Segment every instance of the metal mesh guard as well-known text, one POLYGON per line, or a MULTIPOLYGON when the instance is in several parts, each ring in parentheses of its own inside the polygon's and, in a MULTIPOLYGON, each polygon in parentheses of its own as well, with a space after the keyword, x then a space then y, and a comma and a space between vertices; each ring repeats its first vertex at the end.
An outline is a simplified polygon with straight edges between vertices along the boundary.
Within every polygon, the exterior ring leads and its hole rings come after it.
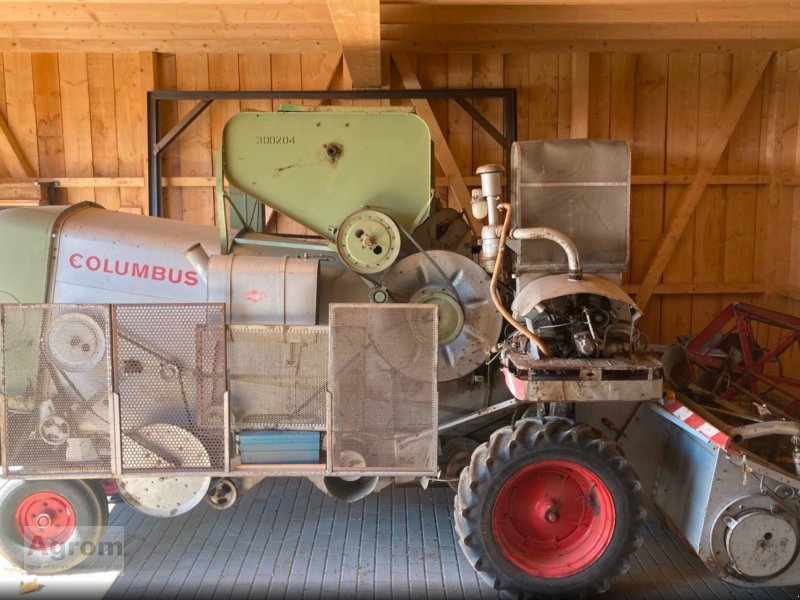
POLYGON ((437 408, 436 367, 438 345, 437 340, 437 315, 435 306, 415 304, 332 304, 330 308, 331 343, 330 347, 331 421, 331 467, 333 472, 354 471, 432 474, 436 468, 437 408))
POLYGON ((0 357, 2 416, 5 426, 2 443, 4 464, 11 476, 92 473, 103 474, 111 472, 111 415, 109 401, 112 386, 109 335, 109 308, 101 305, 29 305, 0 305, 0 357))
POLYGON ((242 428, 321 430, 325 428, 325 412, 328 360, 328 328, 316 326, 229 326, 228 331, 228 370, 231 400, 237 424, 242 428))
POLYGON ((225 467, 225 433, 224 396, 226 387, 225 366, 225 327, 224 306, 217 304, 158 304, 154 305, 115 305, 113 333, 115 346, 114 366, 116 390, 119 396, 121 472, 166 471, 172 472, 220 470, 225 467))

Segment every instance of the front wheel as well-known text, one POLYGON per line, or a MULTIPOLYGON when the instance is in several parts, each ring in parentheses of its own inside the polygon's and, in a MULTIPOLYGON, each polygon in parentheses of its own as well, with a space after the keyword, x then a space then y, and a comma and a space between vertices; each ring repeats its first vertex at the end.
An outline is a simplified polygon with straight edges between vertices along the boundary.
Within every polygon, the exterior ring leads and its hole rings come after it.
POLYGON ((455 504, 455 527, 463 550, 478 573, 494 587, 521 596, 552 596, 575 597, 585 593, 606 591, 613 577, 628 570, 628 556, 642 543, 638 533, 646 517, 640 503, 640 487, 631 468, 612 442, 604 440, 591 428, 559 417, 543 422, 525 419, 497 431, 473 453, 469 467, 462 472, 455 504))
POLYGON ((94 548, 100 540, 104 526, 107 522, 108 509, 104 494, 97 483, 80 480, 32 481, 12 480, 5 483, 0 490, 0 553, 12 564, 32 574, 50 574, 62 572, 75 567, 88 557, 85 548, 94 548))

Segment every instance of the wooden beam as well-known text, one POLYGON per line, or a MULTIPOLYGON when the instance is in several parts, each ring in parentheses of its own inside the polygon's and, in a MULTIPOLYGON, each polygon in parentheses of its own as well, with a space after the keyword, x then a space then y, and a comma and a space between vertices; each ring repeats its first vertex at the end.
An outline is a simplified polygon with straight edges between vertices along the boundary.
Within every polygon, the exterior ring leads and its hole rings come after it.
POLYGON ((22 150, 8 124, 0 113, 0 159, 6 166, 12 177, 22 178, 25 177, 34 177, 36 173, 26 159, 22 150))
MULTIPOLYGON (((428 125, 434 145, 434 149, 436 157, 449 182, 450 188, 460 206, 467 217, 474 233, 479 236, 483 224, 472 215, 471 206, 471 195, 460 172, 458 165, 448 144, 447 139, 442 130, 428 101, 416 99, 411 101, 418 115, 425 120, 428 125)), ((404 88, 408 90, 421 89, 421 84, 406 54, 398 54, 392 56, 396 69, 402 80, 404 88)))
POLYGON ((570 137, 574 139, 588 138, 590 57, 588 53, 577 52, 572 54, 572 79, 570 137))
POLYGON ((351 76, 354 88, 379 88, 381 84, 381 45, 380 0, 327 0, 328 5, 335 30, 343 51, 345 61, 351 76))
POLYGON ((769 61, 770 54, 760 54, 750 57, 740 76, 735 89, 722 112, 714 130, 704 144, 698 158, 698 169, 692 183, 684 190, 673 218, 661 240, 642 284, 638 297, 639 306, 644 311, 679 242, 681 237, 707 186, 732 133, 751 97, 769 61))
MULTIPOLYGON (((756 295, 765 293, 767 287, 763 284, 758 282, 735 283, 731 282, 724 282, 716 283, 664 283, 658 284, 652 294, 657 295, 723 295, 727 294, 756 295)), ((640 295, 642 284, 634 283, 630 284, 623 284, 623 290, 632 295, 640 295)))
MULTIPOLYGON (((148 104, 147 100, 148 92, 157 90, 158 55, 154 52, 139 52, 140 81, 140 99, 143 112, 146 118, 148 104)), ((140 141, 144 150, 141 152, 142 156, 142 162, 143 184, 146 191, 145 198, 149 190, 149 163, 150 153, 147 145, 146 128, 144 126, 143 137, 140 141)), ((149 212, 149 202, 143 202, 143 207, 149 212)))

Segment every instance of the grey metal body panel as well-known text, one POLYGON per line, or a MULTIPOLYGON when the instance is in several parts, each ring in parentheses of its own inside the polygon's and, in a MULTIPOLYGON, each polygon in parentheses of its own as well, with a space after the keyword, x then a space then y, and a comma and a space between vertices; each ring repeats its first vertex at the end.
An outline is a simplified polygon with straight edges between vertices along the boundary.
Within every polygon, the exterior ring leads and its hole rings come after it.
MULTIPOLYGON (((626 268, 629 259, 630 181, 630 152, 627 142, 602 140, 541 140, 515 143, 512 148, 511 200, 514 207, 516 227, 552 227, 569 236, 578 247, 584 272, 617 271, 626 268)), ((529 240, 509 244, 518 254, 517 271, 566 272, 566 263, 563 252, 556 246, 546 241, 529 240)))
POLYGON ((515 314, 523 316, 530 314, 539 303, 559 297, 576 294, 591 294, 598 295, 621 302, 632 309, 636 315, 640 312, 634 301, 617 285, 605 278, 586 274, 579 280, 572 280, 565 274, 555 274, 541 277, 526 284, 517 295, 512 304, 512 309, 515 314))
POLYGON ((55 284, 50 301, 57 303, 67 302, 86 303, 202 302, 206 300, 205 286, 183 255, 183 251, 198 241, 210 255, 218 251, 217 233, 214 228, 163 219, 138 216, 92 208, 84 210, 67 218, 61 230, 55 260, 55 284))
POLYGON ((315 259, 302 259, 285 257, 267 257, 226 255, 212 257, 209 264, 208 302, 226 303, 228 324, 299 325, 315 325, 317 310, 317 289, 319 261, 315 259))
MULTIPOLYGON (((732 527, 724 521, 731 516, 752 514, 777 515, 782 523, 789 523, 796 534, 800 534, 800 478, 761 462, 756 458, 725 451, 656 403, 644 403, 637 406, 633 414, 622 405, 604 404, 576 405, 576 419, 596 427, 612 439, 616 439, 637 473, 643 490, 643 498, 698 555, 710 570, 726 581, 740 586, 751 587, 790 585, 800 585, 800 559, 796 551, 787 567, 775 575, 762 578, 747 578, 730 571, 726 555, 732 527), (778 494, 788 494, 788 498, 779 498, 778 494)), ((757 538, 752 540, 751 562, 758 559, 757 538)))
POLYGON ((65 218, 84 209, 86 205, 77 205, 69 207, 54 206, 31 208, 13 208, 0 211, 0 302, 40 303, 46 301, 48 293, 51 257, 54 235, 65 218), (25 266, 21 269, 20 256, 25 255, 25 266))

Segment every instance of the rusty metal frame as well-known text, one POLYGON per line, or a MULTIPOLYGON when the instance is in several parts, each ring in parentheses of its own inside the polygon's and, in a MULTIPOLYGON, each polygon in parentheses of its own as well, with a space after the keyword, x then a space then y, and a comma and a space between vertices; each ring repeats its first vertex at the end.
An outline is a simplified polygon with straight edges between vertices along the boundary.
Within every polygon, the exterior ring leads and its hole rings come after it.
POLYGON ((162 159, 164 150, 179 137, 182 132, 216 100, 236 100, 257 99, 282 100, 452 100, 474 120, 491 137, 503 147, 506 172, 510 173, 511 144, 516 141, 517 127, 516 89, 512 88, 446 89, 420 90, 369 90, 279 91, 150 91, 147 95, 148 181, 149 215, 163 217, 162 159), (193 108, 166 133, 162 135, 159 110, 163 102, 175 102, 180 101, 197 101, 193 108), (503 132, 498 131, 484 115, 469 100, 490 99, 502 100, 504 115, 503 132))

